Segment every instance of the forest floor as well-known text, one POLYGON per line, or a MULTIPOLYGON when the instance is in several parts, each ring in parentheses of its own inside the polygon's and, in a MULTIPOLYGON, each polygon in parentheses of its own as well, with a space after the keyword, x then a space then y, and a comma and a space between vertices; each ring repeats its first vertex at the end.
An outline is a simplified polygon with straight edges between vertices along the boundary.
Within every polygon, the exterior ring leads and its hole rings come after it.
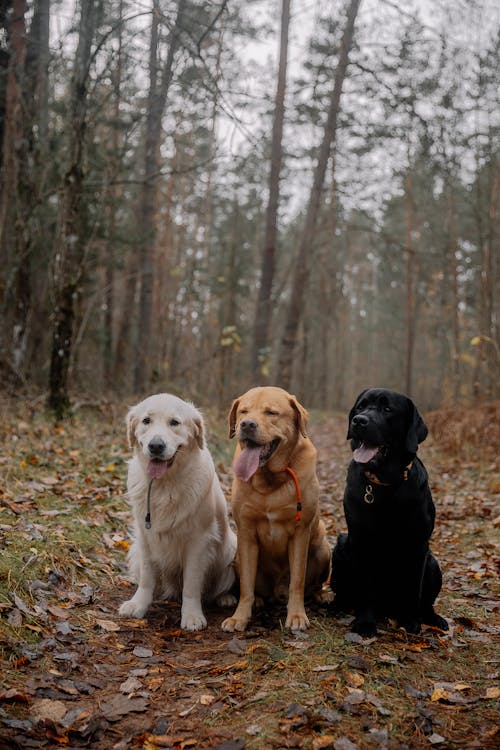
MULTIPOLYGON (((123 433, 125 408, 106 404, 87 412, 82 405, 70 422, 55 424, 43 416, 40 403, 28 402, 21 407, 5 401, 0 406, 0 475, 0 639, 2 671, 0 681, 0 748, 95 748, 99 750, 217 748, 221 750, 289 748, 349 750, 372 748, 490 748, 499 747, 498 580, 495 576, 495 536, 499 537, 499 443, 487 450, 468 450, 465 436, 460 449, 445 453, 434 438, 421 446, 420 454, 428 469, 438 514, 431 547, 443 566, 444 585, 436 607, 451 625, 448 633, 427 629, 415 637, 388 625, 374 639, 363 639, 349 632, 349 618, 334 619, 318 606, 308 606, 311 627, 305 634, 285 631, 283 608, 256 612, 246 633, 235 635, 222 632, 219 625, 228 612, 208 610, 209 627, 200 633, 181 632, 179 605, 157 602, 142 621, 118 618, 117 607, 130 593, 125 564, 130 516, 124 492, 128 450, 123 433)), ((322 514, 332 540, 344 527, 341 496, 349 457, 344 416, 313 415, 310 432, 318 448, 322 514)), ((230 448, 223 421, 208 417, 209 441, 224 489, 230 495, 230 448)))

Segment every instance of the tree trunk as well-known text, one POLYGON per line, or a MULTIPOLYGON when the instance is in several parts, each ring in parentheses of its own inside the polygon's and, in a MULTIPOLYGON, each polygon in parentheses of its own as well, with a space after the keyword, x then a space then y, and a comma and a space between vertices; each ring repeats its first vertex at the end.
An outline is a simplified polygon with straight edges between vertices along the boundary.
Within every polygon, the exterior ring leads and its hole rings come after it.
POLYGON ((14 0, 12 10, 9 33, 10 50, 7 77, 4 129, 2 146, 3 160, 0 207, 0 287, 2 330, 0 345, 0 362, 8 369, 9 377, 18 376, 24 342, 26 311, 29 306, 29 270, 27 266, 23 219, 26 213, 26 204, 30 191, 26 189, 27 167, 24 79, 26 53, 25 0, 14 0))
POLYGON ((414 297, 414 259, 415 253, 413 243, 413 195, 412 186, 411 167, 409 166, 405 181, 406 217, 406 269, 405 273, 406 291, 406 351, 405 384, 406 393, 410 396, 412 392, 413 361, 414 347, 414 308, 415 304, 414 297))
POLYGON ((157 60, 158 56, 158 34, 160 10, 158 0, 154 0, 153 19, 150 44, 149 71, 150 76, 145 138, 144 182, 142 192, 140 212, 141 228, 144 234, 139 253, 140 288, 138 334, 136 343, 134 381, 134 390, 139 392, 145 389, 150 379, 151 366, 150 361, 151 320, 153 287, 153 257, 155 241, 155 207, 157 186, 156 175, 158 168, 162 121, 168 94, 173 75, 173 66, 175 55, 179 45, 179 34, 186 0, 178 0, 176 21, 172 30, 168 52, 162 72, 161 79, 158 84, 157 60))
POLYGON ((321 202, 326 171, 332 147, 335 141, 342 89, 346 74, 353 38, 355 21, 361 0, 351 0, 348 8, 347 19, 342 38, 340 52, 322 141, 314 174, 303 231, 301 236, 295 268, 290 299, 287 311, 278 365, 278 375, 280 383, 285 389, 290 389, 292 378, 293 360, 298 329, 302 312, 304 293, 310 273, 310 258, 321 202))
POLYGON ((116 66, 113 72, 113 82, 114 92, 113 109, 114 125, 112 129, 112 147, 110 159, 108 198, 109 202, 108 215, 108 241, 105 246, 104 269, 104 280, 103 301, 104 305, 103 326, 103 379, 106 387, 111 386, 114 363, 114 347, 113 326, 114 310, 115 258, 114 247, 115 241, 117 208, 119 197, 119 189, 116 183, 120 168, 120 137, 118 125, 120 114, 122 74, 122 39, 123 17, 123 0, 120 0, 118 9, 119 19, 117 26, 117 59, 116 66))
POLYGON ((267 380, 269 376, 268 367, 269 351, 269 336, 272 306, 272 290, 274 276, 280 184, 280 177, 283 154, 282 143, 285 102, 289 26, 290 16, 290 0, 282 0, 281 32, 277 90, 276 91, 271 150, 271 160, 269 182, 269 191, 259 290, 255 317, 252 365, 254 380, 262 379, 267 380))
POLYGON ((84 178, 84 148, 87 124, 87 100, 92 43, 95 29, 95 0, 82 0, 78 43, 71 85, 71 109, 69 143, 69 166, 65 175, 58 232, 55 245, 55 303, 54 307, 48 405, 58 418, 62 418, 69 409, 68 375, 73 339, 73 325, 75 316, 76 300, 82 275, 86 243, 84 222, 85 214, 85 205, 82 193, 84 178))

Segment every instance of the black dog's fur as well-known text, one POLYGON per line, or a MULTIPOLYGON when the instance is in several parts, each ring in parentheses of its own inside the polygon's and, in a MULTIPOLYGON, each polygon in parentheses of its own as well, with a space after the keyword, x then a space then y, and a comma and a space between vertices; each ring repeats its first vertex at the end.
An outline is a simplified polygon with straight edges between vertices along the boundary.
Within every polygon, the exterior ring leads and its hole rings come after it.
POLYGON ((378 388, 362 391, 350 413, 348 434, 354 454, 348 470, 344 501, 348 533, 340 535, 333 552, 332 565, 332 587, 336 594, 334 605, 336 611, 354 610, 355 617, 351 629, 363 636, 375 635, 377 618, 394 617, 408 632, 419 633, 422 623, 448 629, 446 621, 435 612, 433 605, 441 587, 442 579, 439 564, 429 550, 429 541, 434 527, 435 511, 425 467, 416 456, 418 444, 426 438, 428 430, 411 399, 393 391, 378 388))

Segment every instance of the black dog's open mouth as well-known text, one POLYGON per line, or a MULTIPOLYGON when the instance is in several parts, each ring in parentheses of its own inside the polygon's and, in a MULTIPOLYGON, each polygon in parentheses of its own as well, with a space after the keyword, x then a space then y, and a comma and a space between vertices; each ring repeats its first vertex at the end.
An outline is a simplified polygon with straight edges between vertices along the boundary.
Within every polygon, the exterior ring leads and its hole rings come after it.
POLYGON ((280 442, 280 439, 275 439, 268 443, 261 445, 247 438, 240 442, 241 452, 235 461, 234 468, 236 476, 242 481, 248 481, 258 469, 259 467, 264 465, 271 457, 276 450, 280 442))
POLYGON ((385 456, 387 451, 386 447, 382 445, 378 446, 374 446, 359 440, 359 445, 353 452, 353 458, 357 463, 366 464, 378 457, 385 456))

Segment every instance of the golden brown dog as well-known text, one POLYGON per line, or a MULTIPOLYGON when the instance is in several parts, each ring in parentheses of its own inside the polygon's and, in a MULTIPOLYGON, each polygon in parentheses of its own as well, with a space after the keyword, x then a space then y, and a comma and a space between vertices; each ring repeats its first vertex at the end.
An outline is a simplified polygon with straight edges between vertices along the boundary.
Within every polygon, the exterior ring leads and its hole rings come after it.
POLYGON ((319 485, 316 473, 316 450, 306 433, 307 413, 294 396, 277 387, 258 387, 252 389, 233 402, 229 417, 230 437, 237 436, 239 442, 234 457, 234 480, 232 488, 232 509, 238 532, 237 563, 240 579, 240 597, 236 612, 221 624, 224 631, 244 630, 251 616, 255 595, 275 598, 281 601, 288 599, 286 626, 292 629, 305 630, 309 625, 304 606, 304 592, 319 595, 330 571, 330 549, 323 524, 319 517, 319 485))

